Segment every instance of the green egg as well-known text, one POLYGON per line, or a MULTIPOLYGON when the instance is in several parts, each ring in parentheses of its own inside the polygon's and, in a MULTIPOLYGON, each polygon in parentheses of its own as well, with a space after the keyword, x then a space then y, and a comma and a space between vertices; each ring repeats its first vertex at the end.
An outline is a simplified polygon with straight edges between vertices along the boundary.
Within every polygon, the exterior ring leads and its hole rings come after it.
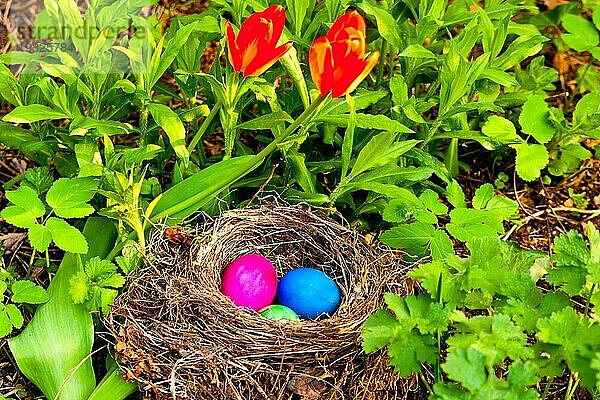
POLYGON ((262 316, 268 319, 275 320, 299 320, 299 317, 294 311, 287 307, 282 305, 271 305, 261 310, 261 316, 262 316))

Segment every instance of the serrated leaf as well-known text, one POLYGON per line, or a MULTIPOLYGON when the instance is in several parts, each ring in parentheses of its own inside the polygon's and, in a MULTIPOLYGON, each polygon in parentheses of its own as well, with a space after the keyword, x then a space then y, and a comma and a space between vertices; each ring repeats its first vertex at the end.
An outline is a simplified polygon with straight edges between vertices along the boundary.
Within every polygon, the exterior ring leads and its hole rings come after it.
POLYGON ((7 222, 17 227, 22 228, 28 228, 36 223, 36 219, 31 211, 18 206, 9 206, 0 211, 0 216, 7 222))
POLYGON ((69 292, 74 303, 78 304, 82 304, 88 299, 89 295, 88 291, 89 283, 87 276, 84 272, 78 272, 71 277, 69 281, 69 292))
POLYGON ((504 230, 502 222, 490 217, 490 213, 481 210, 456 208, 450 212, 451 223, 447 224, 446 228, 450 234, 460 241, 468 242, 474 238, 489 237, 494 237, 503 232, 504 230))
POLYGON ((527 181, 532 181, 540 177, 541 173, 541 170, 545 168, 549 160, 549 156, 548 152, 543 144, 532 144, 522 143, 524 144, 513 145, 517 153, 516 160, 516 170, 518 175, 523 179, 527 181))
POLYGON ((388 346, 388 354, 390 357, 390 363, 401 376, 407 376, 415 372, 419 371, 421 367, 421 363, 432 363, 436 361, 438 356, 436 341, 432 335, 421 335, 411 329, 411 331, 397 335, 392 343, 388 346))
POLYGON ((47 249, 50 244, 52 240, 52 234, 46 226, 36 223, 29 228, 28 235, 30 242, 36 251, 43 252, 47 249))
POLYGON ((433 235, 431 240, 430 247, 433 260, 444 260, 448 255, 454 254, 452 241, 446 233, 445 231, 440 230, 436 230, 433 235))
POLYGON ((448 211, 448 207, 443 203, 439 201, 439 197, 437 193, 432 190, 428 189, 423 191, 419 197, 419 198, 427 208, 437 215, 445 215, 448 211))
POLYGON ((3 308, 3 307, 0 306, 0 338, 4 337, 11 333, 13 328, 13 327, 8 315, 3 308))
POLYGON ((378 310, 368 318, 364 325, 362 337, 363 339, 363 347, 366 353, 370 353, 378 350, 388 345, 394 336, 394 329, 399 324, 392 314, 385 310, 378 310))
POLYGON ((447 189, 447 193, 446 193, 448 201, 456 208, 466 208, 465 195, 460 185, 454 180, 448 184, 447 189))
POLYGON ((5 208, 0 214, 0 216, 13 225, 24 228, 30 227, 36 222, 36 218, 42 217, 45 213, 45 208, 43 203, 38 197, 37 193, 31 188, 27 186, 22 186, 14 191, 7 191, 5 194, 6 198, 14 205, 5 208))
POLYGON ((101 307, 102 313, 106 315, 110 312, 110 306, 114 301, 118 293, 117 290, 113 289, 106 288, 102 288, 100 292, 100 297, 101 307))
POLYGON ((549 117, 549 110, 548 106, 541 95, 533 95, 527 100, 523 106, 519 119, 522 131, 533 136, 539 143, 543 144, 549 142, 553 137, 555 129, 551 123, 549 117))
POLYGON ((487 376, 485 368, 485 364, 486 360, 485 356, 474 347, 467 348, 458 348, 448 354, 446 361, 441 368, 447 373, 449 378, 460 383, 466 388, 474 392, 478 392, 485 384, 487 380, 487 376))
POLYGON ((477 189, 474 196, 472 201, 473 205, 473 208, 477 210, 481 210, 485 208, 494 195, 494 188, 492 184, 486 183, 477 189))
POLYGON ((491 115, 481 129, 483 134, 490 138, 496 143, 504 145, 507 144, 517 143, 521 141, 521 138, 517 135, 515 127, 512 122, 500 116, 491 115))
POLYGON ((88 245, 86 240, 80 231, 63 220, 58 218, 53 217, 48 219, 46 225, 52 234, 54 243, 60 248, 71 253, 86 254, 88 250, 88 245))
POLYGON ((49 298, 48 293, 41 287, 37 285, 33 282, 26 280, 22 280, 20 281, 16 281, 12 284, 11 288, 12 294, 11 300, 16 303, 41 304, 46 302, 49 298))
POLYGON ((383 243, 391 247, 402 249, 412 249, 424 246, 432 239, 435 229, 432 225, 419 222, 414 222, 414 223, 398 225, 383 233, 380 239, 383 243))
POLYGON ((94 195, 94 191, 97 187, 97 183, 93 178, 62 178, 54 182, 47 194, 46 199, 49 206, 52 207, 56 215, 65 218, 82 218, 94 212, 94 208, 87 203, 94 195))
POLYGON ((5 307, 5 311, 8 316, 11 323, 15 328, 19 329, 23 326, 24 320, 23 316, 18 308, 13 304, 7 304, 5 307))

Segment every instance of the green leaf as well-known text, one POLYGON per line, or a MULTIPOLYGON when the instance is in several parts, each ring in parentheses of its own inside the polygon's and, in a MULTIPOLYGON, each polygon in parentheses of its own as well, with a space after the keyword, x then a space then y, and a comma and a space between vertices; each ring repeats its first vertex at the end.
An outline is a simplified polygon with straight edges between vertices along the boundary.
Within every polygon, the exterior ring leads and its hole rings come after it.
POLYGON ((522 131, 533 136, 539 143, 543 144, 549 142, 553 137, 555 129, 551 123, 549 117, 549 110, 548 106, 541 95, 535 95, 530 97, 524 104, 519 118, 519 122, 522 128, 522 131))
POLYGON ((12 294, 11 300, 16 303, 41 304, 47 302, 49 298, 48 293, 41 287, 30 281, 26 280, 20 280, 13 283, 11 287, 12 294))
POLYGON ((52 240, 52 234, 46 226, 36 223, 30 227, 28 231, 28 236, 31 244, 36 251, 43 252, 47 249, 50 244, 52 240))
POLYGON ((442 215, 447 214, 448 208, 445 204, 439 201, 439 197, 437 193, 430 189, 426 189, 426 190, 422 192, 419 198, 427 208, 431 210, 434 214, 438 215, 442 215))
POLYGON ((540 177, 541 173, 541 170, 545 168, 549 160, 549 156, 548 152, 543 144, 530 144, 524 143, 511 146, 517 151, 516 162, 516 170, 518 175, 523 179, 527 181, 532 181, 540 177))
POLYGON ((86 203, 94 197, 94 191, 97 187, 97 181, 91 178, 62 178, 54 182, 47 194, 46 199, 48 204, 58 216, 65 218, 82 218, 94 212, 94 208, 86 203))
POLYGON ((486 357, 475 347, 459 348, 449 353, 445 363, 441 366, 451 380, 460 382, 464 387, 474 392, 478 392, 485 384, 487 380, 487 375, 485 367, 486 363, 486 357))
MULTIPOLYGON (((38 308, 32 320, 21 334, 9 340, 9 346, 22 373, 41 389, 47 399, 76 400, 87 399, 96 386, 96 382, 91 357, 94 333, 92 316, 84 306, 74 304, 68 293, 70 277, 82 269, 80 255, 67 253, 49 287, 50 300, 38 308)), ((84 232, 90 243, 90 253, 84 257, 89 258, 95 256, 106 257, 114 245, 117 235, 113 222, 103 218, 90 217, 87 222, 84 232)))
POLYGON ((490 214, 482 210, 456 208, 450 212, 451 223, 447 224, 446 228, 450 234, 460 241, 466 242, 471 240, 476 237, 494 237, 503 232, 504 230, 502 222, 490 217, 490 214))
POLYGON ((23 228, 27 228, 36 223, 36 219, 42 217, 45 213, 45 209, 44 205, 38 197, 37 193, 31 188, 27 186, 22 186, 14 191, 7 191, 5 194, 6 198, 14 205, 6 208, 0 213, 1 217, 13 225, 23 228))
POLYGON ((400 156, 415 146, 420 141, 416 140, 410 140, 394 143, 395 134, 390 132, 382 132, 371 139, 360 152, 349 175, 349 180, 368 170, 384 165, 400 156))
POLYGON ((472 200, 473 206, 476 210, 481 210, 485 208, 494 195, 494 188, 492 184, 486 183, 480 187, 476 190, 475 195, 472 200))
POLYGON ((465 199, 465 195, 461 187, 456 180, 454 180, 448 184, 447 189, 447 198, 450 203, 456 208, 465 208, 467 207, 465 199))
POLYGON ((283 111, 276 111, 271 113, 260 116, 252 119, 246 122, 240 124, 234 129, 259 130, 263 130, 272 129, 279 124, 286 122, 290 123, 294 121, 287 112, 283 111))
POLYGON ((448 256, 454 254, 453 244, 451 240, 445 231, 441 230, 436 230, 433 235, 431 240, 430 247, 433 260, 444 260, 448 256))
POLYGON ((246 167, 254 160, 256 160, 256 156, 239 156, 212 165, 204 169, 172 187, 163 193, 152 213, 151 218, 155 220, 168 216, 172 218, 184 218, 196 211, 240 177, 250 172, 253 168, 246 167), (179 209, 176 211, 171 211, 175 209, 179 209))
POLYGON ((11 323, 15 328, 19 329, 23 326, 24 320, 23 316, 18 308, 13 304, 7 304, 4 311, 5 311, 8 316, 11 323))
MULTIPOLYGON (((356 116, 356 126, 360 128, 367 129, 383 130, 398 133, 410 133, 414 131, 399 122, 381 114, 375 115, 362 113, 358 113, 356 116)), ((334 114, 330 115, 325 115, 313 119, 313 123, 326 123, 335 125, 341 127, 347 127, 350 119, 350 114, 334 114)))
POLYGON ((383 233, 380 238, 381 242, 391 247, 401 249, 413 249, 422 247, 428 244, 434 235, 435 229, 432 225, 420 222, 414 222, 414 223, 398 225, 383 233))
POLYGON ((186 145, 186 133, 183 124, 177 114, 168 107, 162 104, 150 103, 147 106, 157 125, 161 127, 165 131, 174 150, 178 158, 186 165, 189 161, 189 154, 186 145))
POLYGON ((62 112, 56 111, 46 106, 38 104, 34 104, 34 105, 18 106, 3 118, 4 121, 15 123, 31 123, 46 120, 64 119, 68 118, 68 115, 62 112))
POLYGON ((391 313, 385 310, 378 310, 368 318, 364 325, 362 337, 363 339, 363 347, 366 353, 371 353, 387 346, 394 337, 394 329, 398 324, 398 322, 391 313))
POLYGON ((502 117, 493 115, 488 118, 488 119, 481 129, 483 133, 496 143, 503 145, 521 142, 521 138, 516 134, 516 130, 512 122, 502 117))
POLYGON ((48 219, 46 225, 48 229, 52 234, 54 243, 60 248, 68 252, 75 253, 84 254, 88 252, 88 245, 85 238, 80 231, 63 220, 58 218, 53 217, 48 219))
POLYGON ((433 59, 437 58, 435 54, 421 45, 417 44, 411 44, 400 53, 397 55, 404 57, 423 59, 433 59))
POLYGON ((342 163, 341 174, 341 179, 344 179, 347 175, 353 150, 354 138, 354 132, 356 124, 356 120, 355 103, 351 95, 348 93, 346 96, 346 100, 349 106, 350 110, 349 117, 346 130, 343 138, 342 149, 342 155, 341 159, 342 163))
POLYGON ((11 321, 9 316, 3 308, 4 307, 0 307, 0 338, 4 337, 11 333, 13 328, 13 325, 11 321))
POLYGON ((402 48, 404 41, 402 40, 402 36, 400 32, 399 25, 391 14, 385 10, 375 6, 371 6, 368 2, 364 1, 358 5, 364 12, 374 16, 377 22, 377 28, 381 36, 393 46, 397 48, 402 48))
POLYGON ((598 31, 595 27, 593 23, 580 16, 571 14, 565 14, 562 18, 562 22, 563 26, 569 33, 561 35, 563 39, 570 48, 579 52, 587 51, 598 45, 600 42, 598 31))

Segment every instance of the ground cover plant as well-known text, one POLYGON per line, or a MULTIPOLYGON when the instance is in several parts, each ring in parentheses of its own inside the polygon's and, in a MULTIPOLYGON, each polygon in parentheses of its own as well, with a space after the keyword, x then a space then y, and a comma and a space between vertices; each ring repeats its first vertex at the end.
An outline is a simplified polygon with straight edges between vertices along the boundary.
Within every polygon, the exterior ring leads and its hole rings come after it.
MULTIPOLYGON (((599 224, 600 80, 598 63, 600 8, 596 2, 471 1, 372 1, 312 0, 260 1, 216 0, 197 8, 148 0, 104 1, 46 0, 32 11, 26 39, 10 20, 19 14, 7 2, 3 21, 8 40, 0 58, 1 140, 3 196, 0 226, 4 253, 0 273, 0 335, 7 360, 49 399, 121 399, 137 391, 137 385, 125 381, 101 340, 102 320, 125 281, 143 259, 149 232, 156 223, 191 224, 199 211, 215 215, 222 209, 244 207, 262 193, 273 193, 290 203, 301 202, 338 210, 353 227, 397 250, 416 265, 409 275, 417 292, 409 297, 386 295, 389 310, 377 311, 364 327, 364 350, 386 351, 400 376, 419 375, 424 391, 416 398, 593 398, 600 389, 600 354, 597 310, 600 256, 599 224), (545 248, 517 233, 543 223, 547 227, 545 248), (26 258, 18 262, 19 246, 24 246, 26 258), (534 210, 540 200, 548 201, 546 209, 534 210)), ((0 396, 33 397, 0 381, 0 396)))

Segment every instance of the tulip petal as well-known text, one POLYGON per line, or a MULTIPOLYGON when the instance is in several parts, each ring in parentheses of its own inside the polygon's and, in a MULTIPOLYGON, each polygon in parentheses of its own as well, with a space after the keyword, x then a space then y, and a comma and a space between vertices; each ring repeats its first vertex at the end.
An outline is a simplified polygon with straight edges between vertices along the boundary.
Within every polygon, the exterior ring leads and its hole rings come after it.
POLYGON ((253 76, 258 76, 264 72, 269 68, 291 48, 294 42, 290 41, 278 47, 271 51, 271 49, 265 49, 269 51, 263 53, 259 52, 252 62, 248 64, 244 71, 244 77, 253 76))
POLYGON ((333 70, 334 62, 331 44, 327 38, 324 36, 316 39, 311 46, 309 53, 309 61, 311 76, 314 82, 319 89, 322 95, 327 95, 331 90, 331 86, 333 82, 333 70))
MULTIPOLYGON (((373 69, 377 63, 379 59, 379 52, 375 52, 370 55, 366 60, 361 61, 358 65, 361 65, 355 78, 351 80, 349 84, 347 79, 353 77, 351 76, 355 74, 349 74, 344 77, 344 82, 339 85, 334 86, 332 93, 332 98, 339 97, 347 93, 354 91, 358 86, 370 73, 373 69)), ((356 68, 355 70, 352 72, 356 72, 356 68)))
POLYGON ((230 21, 225 21, 226 40, 227 44, 228 52, 228 56, 229 60, 233 67, 236 72, 241 72, 241 52, 236 42, 236 35, 233 29, 233 27, 230 21))
POLYGON ((363 16, 354 10, 344 14, 337 19, 331 27, 328 32, 327 36, 330 41, 336 41, 339 35, 343 33, 346 28, 353 28, 363 34, 363 37, 366 37, 366 26, 363 16))

